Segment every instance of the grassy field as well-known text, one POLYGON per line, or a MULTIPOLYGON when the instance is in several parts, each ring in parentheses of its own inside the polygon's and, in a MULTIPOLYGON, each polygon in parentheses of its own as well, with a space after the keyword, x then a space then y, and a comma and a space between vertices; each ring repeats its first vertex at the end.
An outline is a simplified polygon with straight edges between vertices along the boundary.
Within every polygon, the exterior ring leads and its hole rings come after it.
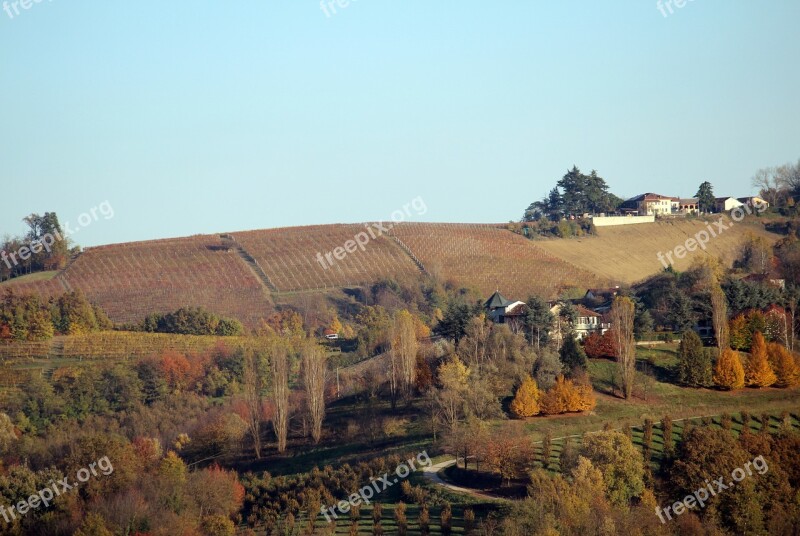
MULTIPOLYGON (((565 240, 544 240, 535 242, 538 246, 552 254, 599 276, 623 283, 630 284, 640 281, 664 269, 656 254, 660 251, 666 253, 707 227, 707 223, 699 219, 660 221, 656 223, 599 228, 596 236, 565 240)), ((773 242, 780 236, 765 231, 761 223, 751 219, 734 225, 708 242, 706 254, 701 249, 689 254, 683 259, 675 259, 675 268, 680 271, 687 269, 695 259, 707 254, 718 257, 730 265, 738 255, 741 245, 750 233, 762 236, 773 242)), ((708 221, 718 221, 719 214, 708 221)))
POLYGON ((59 272, 57 271, 47 271, 34 273, 18 277, 8 281, 0 282, 0 287, 6 286, 10 286, 13 284, 21 284, 42 281, 48 281, 54 278, 59 272))
POLYGON ((615 387, 616 363, 609 360, 591 360, 589 370, 597 396, 598 403, 594 411, 583 414, 571 414, 552 417, 536 417, 526 421, 525 426, 538 442, 549 431, 554 438, 600 430, 607 425, 617 429, 626 426, 639 426, 647 417, 659 422, 663 416, 668 414, 674 419, 719 415, 726 412, 735 414, 745 409, 756 415, 764 411, 776 412, 800 409, 800 387, 789 389, 768 388, 764 389, 745 389, 733 392, 726 392, 713 389, 698 389, 681 387, 674 383, 673 368, 677 361, 677 344, 665 344, 653 348, 639 347, 637 381, 633 399, 624 401, 615 387))

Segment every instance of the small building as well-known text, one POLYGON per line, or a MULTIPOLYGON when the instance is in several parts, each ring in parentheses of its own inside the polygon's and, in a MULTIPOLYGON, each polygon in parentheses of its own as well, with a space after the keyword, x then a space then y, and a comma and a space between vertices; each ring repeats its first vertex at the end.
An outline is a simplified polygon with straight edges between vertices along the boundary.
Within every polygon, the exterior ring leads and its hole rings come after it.
POLYGON ((495 323, 501 324, 508 323, 513 330, 520 328, 520 323, 524 321, 524 316, 527 311, 527 305, 521 301, 512 301, 507 299, 497 291, 484 303, 484 308, 486 309, 488 318, 495 323))
POLYGON ((717 212, 728 212, 744 205, 745 204, 735 198, 731 197, 721 197, 715 199, 715 207, 717 212))
POLYGON ((699 198, 683 198, 679 200, 678 205, 678 211, 683 214, 699 214, 699 198))
POLYGON ((742 281, 753 283, 759 283, 769 285, 781 290, 785 290, 786 287, 785 280, 776 274, 772 273, 770 274, 751 274, 742 278, 742 281))
POLYGON ((741 197, 736 199, 744 205, 749 205, 752 207, 763 207, 764 210, 770 207, 770 203, 763 199, 757 196, 752 196, 748 197, 741 197))

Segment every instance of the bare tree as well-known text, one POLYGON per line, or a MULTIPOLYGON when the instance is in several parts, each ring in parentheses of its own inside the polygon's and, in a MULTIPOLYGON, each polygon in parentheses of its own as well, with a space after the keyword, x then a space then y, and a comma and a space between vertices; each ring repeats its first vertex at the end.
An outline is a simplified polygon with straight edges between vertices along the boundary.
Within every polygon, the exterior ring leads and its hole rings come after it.
POLYGON ((322 433, 322 425, 325 415, 325 391, 327 375, 327 356, 324 349, 312 340, 307 340, 302 343, 301 355, 302 355, 303 374, 308 410, 311 420, 311 434, 315 444, 319 443, 322 433))
POLYGON ((272 379, 273 395, 275 407, 275 415, 273 421, 273 427, 277 437, 278 443, 278 452, 282 453, 285 452, 287 444, 289 412, 289 367, 288 348, 286 342, 281 339, 277 339, 272 342, 270 350, 272 366, 272 379))
POLYGON ((246 424, 253 441, 254 450, 257 459, 261 459, 262 444, 261 439, 261 424, 264 413, 264 407, 262 394, 264 386, 264 375, 261 369, 261 363, 263 356, 255 349, 249 348, 244 351, 243 362, 243 394, 244 410, 239 412, 246 424))
POLYGON ((800 190, 800 159, 798 162, 794 164, 789 163, 776 168, 776 174, 781 182, 789 191, 789 195, 797 195, 800 190))
POLYGON ((629 399, 632 395, 636 369, 636 359, 634 333, 635 304, 630 298, 621 296, 614 299, 611 313, 612 325, 615 343, 623 393, 624 398, 629 399))
POLYGON ((389 329, 389 336, 390 348, 389 352, 390 362, 389 378, 392 409, 396 407, 397 397, 401 396, 407 400, 411 397, 416 379, 416 363, 419 346, 416 335, 416 329, 413 315, 407 310, 396 311, 389 329))
POLYGON ((773 206, 778 205, 785 195, 788 187, 785 176, 777 171, 780 168, 771 167, 759 169, 752 178, 752 186, 759 189, 759 194, 773 206))

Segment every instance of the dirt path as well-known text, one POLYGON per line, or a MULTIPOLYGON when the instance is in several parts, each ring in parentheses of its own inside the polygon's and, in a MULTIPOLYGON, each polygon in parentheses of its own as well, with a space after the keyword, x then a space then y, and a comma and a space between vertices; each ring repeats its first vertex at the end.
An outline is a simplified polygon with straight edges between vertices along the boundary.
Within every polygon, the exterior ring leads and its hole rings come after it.
POLYGON ((457 493, 465 494, 478 499, 491 501, 504 500, 508 499, 480 492, 473 489, 456 486, 445 481, 438 475, 439 471, 455 465, 456 461, 454 458, 425 468, 423 470, 425 478, 431 483, 438 486, 443 487, 450 491, 457 493))

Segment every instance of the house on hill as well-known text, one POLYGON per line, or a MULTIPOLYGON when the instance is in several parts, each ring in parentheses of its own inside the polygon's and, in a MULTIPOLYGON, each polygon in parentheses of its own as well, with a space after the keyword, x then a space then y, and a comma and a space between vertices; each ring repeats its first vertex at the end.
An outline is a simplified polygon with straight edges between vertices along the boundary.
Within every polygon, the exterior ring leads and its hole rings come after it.
MULTIPOLYGON (((610 323, 605 321, 601 314, 581 305, 576 305, 577 317, 573 327, 577 339, 582 340, 591 334, 596 332, 601 335, 608 331, 611 327, 610 323)), ((560 318, 560 313, 563 306, 563 302, 557 302, 551 306, 551 311, 556 318, 560 318)), ((560 330, 557 330, 553 335, 557 337, 560 330)))
POLYGON ((648 216, 669 215, 678 211, 680 204, 680 199, 675 197, 665 196, 653 193, 645 193, 631 198, 623 202, 620 206, 620 211, 631 214, 635 213, 642 216, 648 216))
POLYGON ((617 286, 610 288, 602 288, 588 289, 584 297, 584 302, 590 304, 595 303, 599 305, 612 302, 615 297, 619 294, 620 288, 618 284, 617 286))
POLYGON ((492 322, 500 324, 508 324, 512 331, 516 331, 524 327, 524 318, 527 311, 527 305, 521 301, 512 301, 507 299, 497 291, 484 303, 484 308, 487 312, 487 316, 492 322))
POLYGON ((744 205, 745 204, 735 198, 731 197, 720 197, 715 199, 715 207, 717 212, 727 212, 744 205))
POLYGON ((755 207, 757 206, 762 207, 765 209, 770 207, 770 203, 763 199, 757 196, 752 196, 748 197, 740 197, 736 199, 744 205, 749 205, 755 207))
POLYGON ((683 199, 679 199, 678 207, 678 211, 683 214, 699 214, 699 198, 685 198, 683 199))

